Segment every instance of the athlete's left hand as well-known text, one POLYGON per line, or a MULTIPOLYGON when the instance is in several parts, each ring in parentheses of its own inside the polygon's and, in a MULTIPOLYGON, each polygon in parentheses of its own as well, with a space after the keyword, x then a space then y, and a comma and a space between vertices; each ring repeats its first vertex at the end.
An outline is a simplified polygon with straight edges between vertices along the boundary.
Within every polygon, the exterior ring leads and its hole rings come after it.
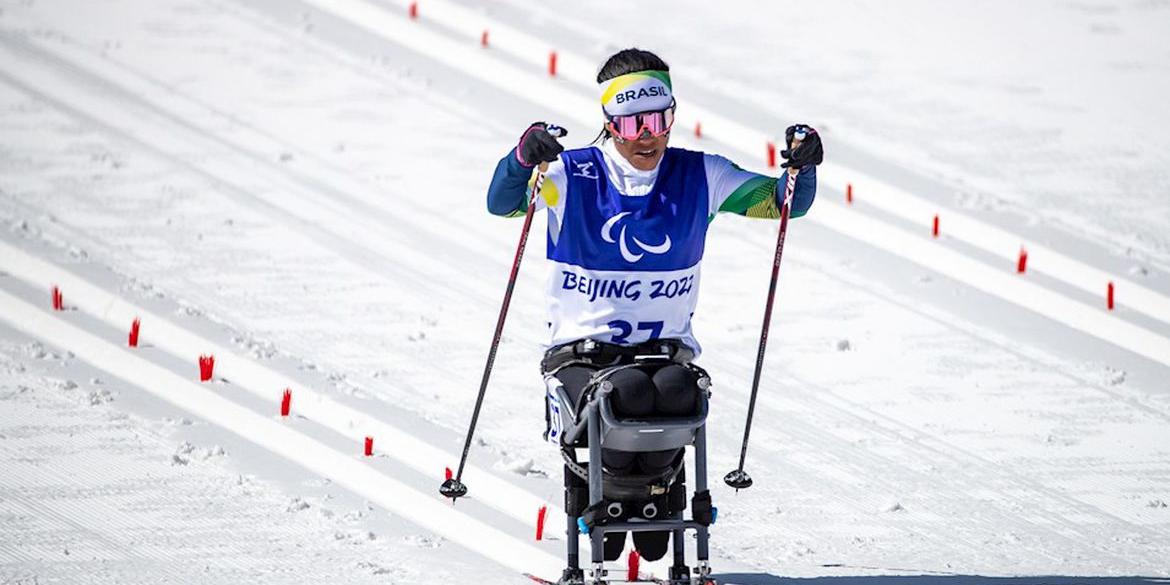
POLYGON ((819 165, 823 160, 823 147, 819 135, 815 129, 805 124, 797 124, 788 127, 785 132, 787 148, 780 153, 785 160, 780 166, 784 168, 799 169, 808 165, 819 165))

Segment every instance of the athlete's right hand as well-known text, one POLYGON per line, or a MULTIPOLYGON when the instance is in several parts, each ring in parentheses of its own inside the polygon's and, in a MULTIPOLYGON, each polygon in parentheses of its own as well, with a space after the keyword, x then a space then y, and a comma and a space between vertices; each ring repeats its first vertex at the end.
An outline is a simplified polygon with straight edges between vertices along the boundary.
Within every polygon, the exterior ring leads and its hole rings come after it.
POLYGON ((515 151, 518 160, 524 167, 532 167, 540 163, 555 161, 564 149, 556 139, 566 136, 567 132, 564 128, 544 122, 536 122, 529 126, 520 139, 515 151))

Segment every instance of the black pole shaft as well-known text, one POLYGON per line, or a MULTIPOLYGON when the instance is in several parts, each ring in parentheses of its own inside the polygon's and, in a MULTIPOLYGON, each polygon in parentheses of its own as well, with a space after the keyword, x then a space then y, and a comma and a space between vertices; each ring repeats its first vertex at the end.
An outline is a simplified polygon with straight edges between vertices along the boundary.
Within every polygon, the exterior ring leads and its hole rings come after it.
POLYGON ((529 199, 522 231, 517 247, 502 305, 499 313, 496 327, 482 377, 477 399, 467 433, 457 473, 455 477, 456 481, 460 481, 467 460, 470 447, 481 409, 502 334, 521 262, 525 249, 534 213, 536 195, 538 194, 544 177, 543 172, 547 165, 542 164, 540 172, 537 176, 529 199))
POLYGON ((787 179, 785 194, 780 213, 780 222, 779 233, 773 261, 770 284, 761 331, 749 404, 739 462, 738 471, 742 472, 744 467, 750 433, 762 370, 780 267, 790 213, 797 173, 789 172, 787 179))

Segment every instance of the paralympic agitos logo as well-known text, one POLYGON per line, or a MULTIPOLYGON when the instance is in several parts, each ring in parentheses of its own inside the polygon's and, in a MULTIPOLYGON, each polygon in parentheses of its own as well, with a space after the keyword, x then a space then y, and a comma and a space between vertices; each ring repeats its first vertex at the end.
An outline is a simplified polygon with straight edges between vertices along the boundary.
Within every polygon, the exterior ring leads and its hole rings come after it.
POLYGON ((642 251, 638 253, 633 253, 627 240, 627 226, 623 225, 619 232, 618 238, 614 238, 613 229, 620 220, 632 212, 625 211, 617 214, 606 221, 601 230, 602 239, 609 243, 618 243, 621 255, 627 262, 634 263, 638 261, 647 253, 658 255, 666 253, 671 247, 671 240, 668 234, 662 243, 655 245, 647 244, 641 241, 635 236, 630 237, 634 245, 642 251))
POLYGON ((616 94, 616 103, 620 104, 630 100, 639 99, 643 97, 658 97, 667 95, 665 88, 658 85, 642 88, 638 90, 629 90, 616 94))

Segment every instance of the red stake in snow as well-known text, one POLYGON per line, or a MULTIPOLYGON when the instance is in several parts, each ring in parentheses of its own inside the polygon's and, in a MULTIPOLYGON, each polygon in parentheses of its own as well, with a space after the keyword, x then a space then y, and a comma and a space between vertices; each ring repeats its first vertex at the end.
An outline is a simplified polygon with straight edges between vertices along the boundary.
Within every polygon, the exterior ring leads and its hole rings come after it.
POLYGON ((412 2, 409 6, 409 15, 412 20, 417 19, 418 15, 418 2, 412 2))
POLYGON ((136 318, 132 322, 128 337, 128 347, 137 347, 139 338, 140 326, 140 319, 136 318))
POLYGON ((374 441, 372 437, 367 436, 365 439, 364 448, 364 454, 368 457, 373 455, 373 441, 374 441))
POLYGON ((628 560, 628 570, 627 581, 633 582, 638 580, 640 560, 640 555, 635 549, 629 553, 628 560))
POLYGON ((769 141, 767 144, 767 163, 769 168, 776 168, 776 147, 773 142, 769 141))
POLYGON ((212 380, 215 359, 213 355, 201 355, 198 360, 200 371, 200 380, 204 382, 212 380))
POLYGON ((52 299, 52 306, 53 310, 58 311, 63 311, 63 296, 60 290, 57 286, 53 286, 51 291, 52 299))
POLYGON ((453 475, 453 471, 449 467, 445 467, 445 479, 448 480, 452 479, 453 475))
POLYGON ((695 138, 702 138, 702 133, 701 126, 700 122, 696 121, 694 132, 695 138))
POLYGON ((1115 291, 1114 283, 1110 281, 1107 286, 1107 307, 1110 311, 1114 310, 1115 305, 1114 298, 1114 289, 1115 291))
POLYGON ((853 188, 851 183, 847 183, 846 192, 846 203, 850 205, 853 203, 853 188))
POLYGON ((481 35, 481 46, 486 49, 489 45, 489 32, 486 28, 481 35))
POLYGON ((938 214, 936 214, 933 219, 932 235, 936 238, 939 237, 940 231, 940 219, 938 214))
POLYGON ((282 417, 286 417, 290 415, 291 401, 291 389, 286 388, 283 394, 280 409, 280 413, 282 417))
POLYGON ((557 55, 556 51, 550 51, 548 65, 548 71, 550 76, 555 77, 557 68, 557 55))
POLYGON ((547 513, 547 506, 543 506, 538 510, 538 514, 536 524, 536 531, 535 538, 537 541, 541 541, 543 537, 544 526, 547 513))
POLYGON ((1019 254, 1017 268, 1017 273, 1022 274, 1026 272, 1027 260, 1028 256, 1025 248, 1021 247, 1019 254))

